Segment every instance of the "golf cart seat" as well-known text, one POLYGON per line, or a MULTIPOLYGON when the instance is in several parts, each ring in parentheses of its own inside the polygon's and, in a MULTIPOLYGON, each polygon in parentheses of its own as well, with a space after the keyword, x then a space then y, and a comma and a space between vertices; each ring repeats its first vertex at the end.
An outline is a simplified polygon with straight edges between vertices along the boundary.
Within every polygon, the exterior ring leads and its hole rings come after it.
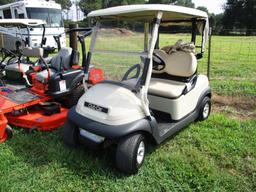
MULTIPOLYGON (((67 70, 71 68, 70 62, 71 63, 72 52, 73 52, 72 48, 61 48, 61 49, 57 55, 53 56, 51 60, 50 59, 49 67, 50 77, 63 70, 67 70)), ((39 81, 43 83, 47 83, 48 74, 48 70, 46 69, 42 71, 37 73, 36 78, 39 81)))
POLYGON ((197 70, 197 61, 195 56, 193 53, 180 51, 170 54, 170 55, 161 50, 155 50, 154 55, 159 59, 154 60, 154 62, 162 62, 163 67, 159 70, 153 70, 152 78, 150 84, 148 93, 151 95, 167 98, 174 99, 179 98, 183 94, 190 91, 193 86, 193 78, 197 70))

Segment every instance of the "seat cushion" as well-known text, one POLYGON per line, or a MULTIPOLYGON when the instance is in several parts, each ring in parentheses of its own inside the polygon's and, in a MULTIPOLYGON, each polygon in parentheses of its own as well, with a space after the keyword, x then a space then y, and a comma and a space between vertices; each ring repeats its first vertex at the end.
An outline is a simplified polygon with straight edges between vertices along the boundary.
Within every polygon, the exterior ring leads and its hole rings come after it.
POLYGON ((16 64, 11 64, 6 66, 5 69, 7 71, 13 71, 18 72, 22 71, 20 72, 24 72, 28 71, 30 66, 32 66, 32 64, 20 64, 20 68, 19 69, 18 63, 14 63, 16 64))
POLYGON ((23 56, 31 57, 35 57, 39 58, 43 57, 44 52, 43 48, 36 48, 26 47, 22 49, 23 56))
POLYGON ((181 96, 186 87, 186 84, 182 82, 180 82, 169 80, 160 79, 156 78, 152 78, 150 83, 148 92, 149 94, 158 96, 162 97, 173 98, 171 99, 177 98, 181 96))
MULTIPOLYGON (((42 71, 37 73, 36 76, 36 80, 37 80, 43 83, 46 83, 46 81, 48 77, 48 70, 44 70, 42 71)), ((51 76, 57 73, 56 72, 56 71, 52 69, 49 69, 50 73, 50 77, 51 76)))
POLYGON ((182 77, 190 77, 196 73, 197 67, 197 60, 194 54, 189 52, 178 51, 171 54, 170 55, 166 53, 162 50, 154 50, 154 54, 163 60, 165 64, 166 65, 164 69, 160 71, 157 71, 153 70, 153 73, 159 74, 160 73, 166 73, 173 76, 182 77))
POLYGON ((70 48, 64 47, 66 48, 61 48, 61 49, 58 54, 52 57, 50 64, 51 66, 59 70, 62 68, 62 69, 66 70, 71 68, 70 63, 71 62, 72 48, 70 48))

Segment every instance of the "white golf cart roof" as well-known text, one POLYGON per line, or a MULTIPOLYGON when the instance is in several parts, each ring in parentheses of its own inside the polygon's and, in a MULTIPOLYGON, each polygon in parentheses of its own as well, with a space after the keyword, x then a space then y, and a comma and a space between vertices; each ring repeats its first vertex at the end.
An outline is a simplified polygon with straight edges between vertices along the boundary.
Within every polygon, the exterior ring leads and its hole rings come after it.
POLYGON ((19 27, 26 26, 24 27, 29 26, 30 26, 30 27, 42 25, 46 24, 46 22, 42 20, 38 19, 0 19, 0 26, 17 26, 15 27, 21 26, 19 27))
POLYGON ((131 18, 137 18, 150 19, 155 18, 156 14, 160 11, 164 13, 163 14, 162 21, 170 21, 183 20, 196 18, 197 19, 207 19, 208 17, 207 13, 206 12, 195 9, 179 6, 174 5, 152 4, 146 4, 142 5, 132 5, 120 6, 93 11, 88 14, 87 17, 106 18, 123 18, 127 19, 131 18))

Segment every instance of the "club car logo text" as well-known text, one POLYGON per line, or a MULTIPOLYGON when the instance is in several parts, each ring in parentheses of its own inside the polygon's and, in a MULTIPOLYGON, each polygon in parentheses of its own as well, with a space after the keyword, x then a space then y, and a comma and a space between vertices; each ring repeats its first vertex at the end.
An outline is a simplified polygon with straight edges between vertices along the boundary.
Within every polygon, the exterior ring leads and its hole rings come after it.
POLYGON ((108 109, 97 105, 86 102, 85 101, 84 106, 96 111, 104 113, 108 113, 108 109))

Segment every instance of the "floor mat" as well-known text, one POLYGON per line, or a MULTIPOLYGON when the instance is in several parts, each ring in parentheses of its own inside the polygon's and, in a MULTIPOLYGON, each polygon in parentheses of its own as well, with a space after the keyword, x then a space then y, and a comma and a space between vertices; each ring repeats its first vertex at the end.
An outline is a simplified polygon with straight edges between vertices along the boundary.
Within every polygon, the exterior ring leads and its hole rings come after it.
POLYGON ((25 103, 38 99, 39 99, 41 98, 37 95, 30 92, 26 89, 24 89, 22 90, 16 91, 7 95, 8 98, 13 101, 17 103, 25 103))

